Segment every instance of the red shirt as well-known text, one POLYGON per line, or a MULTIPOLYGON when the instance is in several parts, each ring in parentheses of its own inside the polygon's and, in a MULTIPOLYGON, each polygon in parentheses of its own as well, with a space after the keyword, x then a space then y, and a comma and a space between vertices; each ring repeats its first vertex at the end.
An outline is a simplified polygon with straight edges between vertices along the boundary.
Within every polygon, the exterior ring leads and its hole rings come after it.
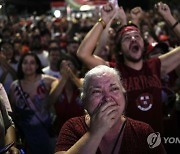
POLYGON ((141 70, 135 70, 131 68, 124 64, 117 65, 116 63, 110 63, 110 66, 116 68, 120 71, 123 81, 124 88, 126 89, 127 93, 127 100, 128 102, 126 110, 126 115, 131 118, 145 122, 151 125, 152 128, 156 131, 162 132, 163 115, 162 111, 163 111, 162 107, 161 92, 162 85, 161 84, 160 70, 161 66, 160 60, 157 58, 153 58, 143 62, 143 65, 141 70))
MULTIPOLYGON (((161 154, 165 153, 164 148, 161 144, 153 149, 149 148, 147 141, 147 136, 154 131, 152 129, 148 124, 128 118, 127 119, 126 124, 124 130, 122 142, 121 147, 119 153, 128 154, 149 154, 147 153, 156 154, 161 154)), ((55 152, 62 151, 66 151, 72 147, 83 135, 87 132, 88 128, 85 122, 85 117, 83 116, 79 117, 73 118, 69 120, 64 124, 62 128, 56 144, 55 152)), ((99 148, 98 148, 96 154, 101 154, 101 152, 99 148)))
POLYGON ((55 109, 57 117, 55 123, 55 129, 58 135, 59 133, 59 132, 64 123, 69 119, 73 117, 80 116, 84 115, 84 110, 82 102, 80 98, 80 93, 79 89, 75 88, 74 88, 72 97, 71 98, 70 102, 68 102, 68 96, 65 91, 65 89, 63 89, 63 90, 59 97, 58 101, 55 105, 55 109))

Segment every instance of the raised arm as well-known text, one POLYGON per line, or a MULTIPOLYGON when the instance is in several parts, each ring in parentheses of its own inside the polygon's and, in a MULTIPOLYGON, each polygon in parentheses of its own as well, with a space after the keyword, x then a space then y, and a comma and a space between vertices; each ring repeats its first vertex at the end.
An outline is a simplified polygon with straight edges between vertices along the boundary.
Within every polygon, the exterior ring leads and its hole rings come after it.
POLYGON ((83 82, 83 78, 78 78, 75 73, 74 74, 70 67, 69 68, 68 66, 67 71, 69 75, 70 80, 76 85, 79 90, 82 86, 83 82))
POLYGON ((130 17, 132 22, 138 26, 139 26, 142 19, 144 17, 144 13, 141 7, 137 7, 133 8, 130 12, 130 17))
POLYGON ((49 101, 50 105, 49 103, 50 106, 56 103, 56 102, 64 87, 69 77, 66 70, 62 69, 61 68, 61 72, 60 70, 62 76, 61 80, 58 80, 58 79, 52 82, 51 87, 51 89, 49 95, 49 101))
POLYGON ((161 75, 163 75, 167 74, 178 67, 180 64, 180 47, 178 47, 174 49, 166 54, 163 55, 159 57, 161 61, 161 75))
POLYGON ((94 51, 101 35, 103 31, 106 26, 111 20, 111 19, 114 15, 116 11, 114 5, 110 4, 112 3, 107 3, 109 4, 104 5, 101 10, 101 20, 98 21, 88 33, 85 37, 80 46, 77 52, 77 55, 82 62, 87 65, 88 68, 92 68, 96 66, 101 64, 108 65, 108 62, 105 61, 99 57, 94 55, 93 54, 94 51))
POLYGON ((109 38, 109 30, 114 19, 115 19, 120 22, 121 25, 126 25, 127 23, 127 19, 126 15, 122 6, 114 8, 116 9, 116 12, 109 22, 106 26, 102 33, 102 34, 98 43, 97 47, 94 52, 95 55, 99 55, 103 49, 103 48, 107 42, 109 38))
POLYGON ((168 5, 164 3, 160 2, 156 4, 155 3, 155 7, 157 11, 163 18, 171 28, 172 31, 174 32, 178 39, 180 39, 180 25, 178 20, 174 18, 172 14, 171 15, 171 11, 168 5))

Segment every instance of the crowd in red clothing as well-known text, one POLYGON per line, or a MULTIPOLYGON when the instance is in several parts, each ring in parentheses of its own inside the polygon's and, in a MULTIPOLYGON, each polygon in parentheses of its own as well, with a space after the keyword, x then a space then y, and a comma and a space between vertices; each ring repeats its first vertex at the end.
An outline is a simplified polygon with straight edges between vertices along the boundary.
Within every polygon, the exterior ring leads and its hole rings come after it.
MULTIPOLYGON (((73 117, 85 115, 80 93, 82 79, 88 70, 96 66, 96 62, 91 63, 89 58, 86 62, 86 57, 84 58, 78 55, 77 51, 88 49, 104 60, 109 62, 109 66, 117 68, 123 75, 123 83, 127 93, 128 102, 133 102, 136 97, 136 104, 141 111, 145 110, 149 107, 150 112, 148 116, 144 117, 137 111, 133 113, 130 111, 134 111, 134 107, 131 103, 127 108, 126 112, 129 117, 146 122, 157 131, 163 131, 165 136, 180 136, 179 132, 180 126, 179 79, 178 68, 165 75, 161 76, 159 70, 163 62, 155 57, 168 53, 179 46, 179 33, 173 30, 179 26, 178 22, 172 28, 170 21, 165 20, 163 16, 172 15, 174 20, 178 21, 178 10, 166 8, 169 12, 164 15, 162 10, 152 11, 154 10, 144 11, 139 7, 126 12, 120 7, 121 16, 118 16, 109 22, 105 15, 101 12, 105 23, 97 22, 100 16, 96 11, 91 11, 92 17, 83 17, 79 18, 75 17, 68 18, 64 16, 58 19, 48 15, 32 16, 25 17, 22 15, 12 15, 8 18, 2 15, 0 22, 0 81, 4 87, 9 98, 12 109, 6 103, 7 109, 14 120, 17 132, 18 144, 21 139, 24 150, 28 153, 52 153, 55 148, 55 143, 61 128, 66 121, 73 117), (136 72, 126 65, 119 65, 119 59, 123 59, 122 54, 117 46, 117 42, 122 39, 121 33, 117 38, 117 33, 122 25, 126 22, 130 21, 137 25, 142 37, 144 45, 144 52, 141 57, 149 62, 144 64, 143 71, 136 72), (86 35, 96 23, 102 26, 107 25, 99 40, 90 37, 90 42, 95 41, 97 48, 90 46, 84 49, 83 42, 86 38, 86 35), (142 103, 142 99, 146 99, 150 100, 147 105, 142 103), (163 108, 153 102, 163 102, 163 108), (128 70, 131 74, 135 73, 133 77, 125 73, 128 70), (154 98, 146 94, 149 92, 153 93, 154 98), (155 72, 158 76, 151 76, 151 72, 155 72), (127 21, 123 21, 123 15, 127 17, 127 21), (157 107, 150 110, 153 103, 157 107), (45 135, 38 136, 39 132, 45 135), (136 96, 141 92, 143 95, 136 96), (38 151, 40 145, 43 147, 38 151), (149 90, 144 92, 144 88, 149 90), (153 56, 153 60, 146 60, 152 58, 153 56), (51 146, 43 146, 47 144, 51 146)), ((164 147, 171 150, 171 146, 164 147)))

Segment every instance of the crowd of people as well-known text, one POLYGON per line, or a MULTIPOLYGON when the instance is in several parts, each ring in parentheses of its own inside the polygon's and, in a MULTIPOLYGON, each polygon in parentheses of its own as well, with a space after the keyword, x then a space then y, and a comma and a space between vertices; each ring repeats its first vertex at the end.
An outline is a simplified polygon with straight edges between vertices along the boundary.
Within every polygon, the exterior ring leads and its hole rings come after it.
POLYGON ((180 64, 180 26, 177 12, 170 9, 167 4, 160 2, 154 5, 153 10, 145 11, 138 7, 125 11, 122 6, 118 7, 111 3, 104 4, 98 14, 97 12, 90 18, 74 18, 70 20, 66 17, 56 18, 43 16, 34 16, 23 18, 19 16, 12 16, 8 18, 1 17, 0 24, 0 111, 0 134, 3 134, 0 140, 0 150, 8 144, 11 144, 7 150, 11 153, 25 153, 29 154, 76 153, 80 154, 91 153, 113 154, 122 153, 172 153, 172 149, 180 150, 178 145, 171 145, 163 142, 156 147, 151 148, 152 145, 148 145, 147 139, 150 134, 158 132, 163 137, 171 136, 180 138, 180 102, 178 98, 180 97, 180 72, 179 68, 180 64))

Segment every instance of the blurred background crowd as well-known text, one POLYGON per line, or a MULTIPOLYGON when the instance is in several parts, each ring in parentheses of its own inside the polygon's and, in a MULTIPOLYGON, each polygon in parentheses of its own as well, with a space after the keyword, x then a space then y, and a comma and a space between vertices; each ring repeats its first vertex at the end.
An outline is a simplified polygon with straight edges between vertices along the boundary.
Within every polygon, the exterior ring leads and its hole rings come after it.
MULTIPOLYGON (((22 1, 18 0, 0 0, 0 7, 0 81, 4 87, 13 109, 12 100, 12 84, 15 80, 19 79, 20 63, 23 59, 22 58, 25 54, 32 53, 36 55, 42 64, 42 73, 47 74, 53 77, 51 82, 58 78, 65 81, 61 88, 58 84, 60 83, 54 83, 59 92, 55 94, 58 98, 54 97, 47 101, 54 103, 50 113, 51 113, 54 118, 53 125, 56 138, 61 127, 66 120, 74 116, 82 115, 83 111, 80 99, 78 83, 76 80, 82 78, 86 72, 88 70, 77 57, 76 53, 79 46, 84 37, 87 33, 97 21, 99 17, 99 8, 108 1, 104 0, 85 1, 81 0, 52 1, 46 0, 30 1, 26 0, 22 1)), ((172 32, 171 30, 154 9, 154 4, 159 1, 140 1, 136 2, 128 0, 124 1, 122 0, 118 2, 113 1, 123 6, 126 11, 127 16, 130 16, 130 10, 139 5, 143 11, 139 24, 144 39, 146 51, 144 58, 155 56, 166 53, 177 46, 179 46, 179 41, 172 32)), ((163 93, 162 91, 164 106, 164 122, 166 135, 173 136, 180 136, 180 82, 178 77, 174 71, 171 74, 163 78, 163 93)), ((99 56, 108 61, 114 61, 114 55, 113 51, 115 46, 114 39, 116 31, 121 22, 117 19, 113 21, 108 31, 108 34, 104 40, 104 44, 98 49, 100 52, 96 51, 99 56)), ((17 121, 17 143, 24 149, 24 152, 28 152, 25 136, 27 136, 21 132, 21 126, 20 127, 17 121)), ((180 3, 176 0, 166 1, 165 2, 168 4, 174 17, 178 20, 180 19, 179 13, 180 7, 180 3)), ((15 124, 17 120, 11 110, 9 109, 10 114, 14 120, 15 124)), ((32 84, 23 84, 30 87, 26 88, 28 89, 32 88, 32 84)), ((52 88, 47 91, 51 92, 52 88)), ((47 93, 49 96, 51 93, 47 93)))

